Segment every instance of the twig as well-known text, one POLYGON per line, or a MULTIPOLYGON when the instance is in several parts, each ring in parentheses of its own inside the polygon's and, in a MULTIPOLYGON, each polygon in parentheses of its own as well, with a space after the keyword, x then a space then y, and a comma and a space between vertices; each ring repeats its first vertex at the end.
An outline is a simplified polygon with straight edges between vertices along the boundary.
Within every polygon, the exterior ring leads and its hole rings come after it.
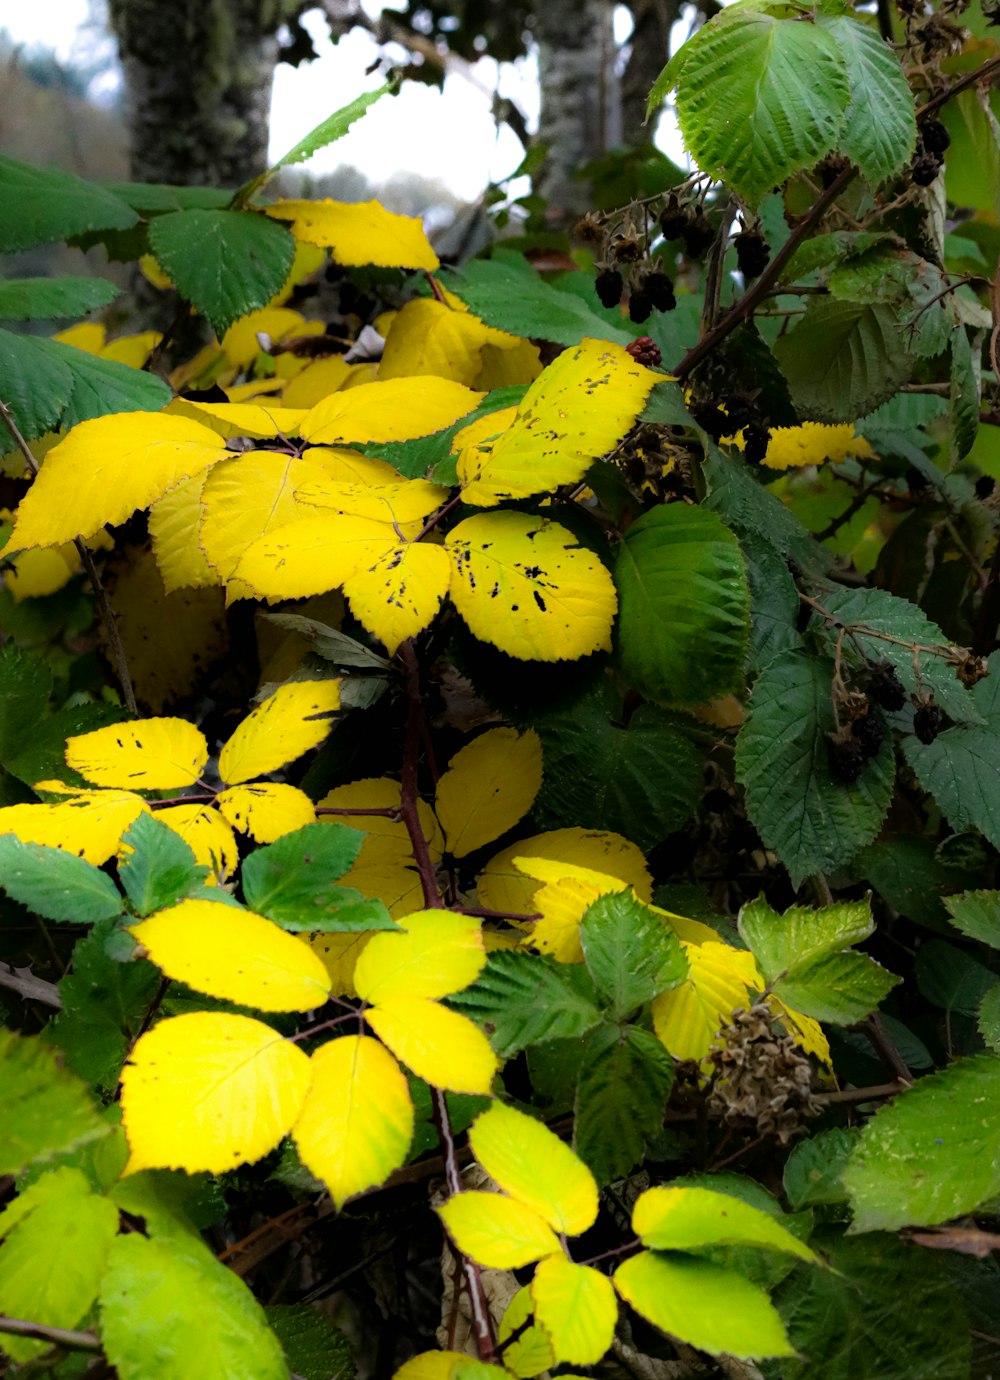
POLYGON ((34 976, 28 968, 15 968, 6 962, 0 961, 0 988, 6 988, 15 992, 24 1000, 38 1001, 57 1010, 61 1009, 62 1004, 58 988, 55 984, 34 976))
POLYGON ((832 537, 862 509, 867 501, 880 488, 881 480, 876 480, 866 487, 859 490, 844 510, 838 515, 820 532, 815 534, 815 538, 819 543, 832 537))
POLYGON ((101 1351, 101 1342, 94 1333, 60 1328, 0 1315, 0 1333, 34 1339, 67 1349, 95 1353, 101 1351))
MULTIPOLYGON (((89 549, 81 538, 75 538, 74 542, 91 584, 97 604, 108 638, 112 662, 121 687, 126 706, 130 714, 138 718, 139 712, 116 617, 108 600, 89 549)), ((13 437, 33 476, 37 476, 40 466, 15 422, 11 408, 0 399, 0 415, 13 437)))
POLYGON ((897 1077, 899 1081, 908 1085, 914 1083, 913 1075, 889 1034, 880 1014, 876 1011, 870 1014, 863 1024, 864 1032, 875 1050, 888 1067, 897 1077))
POLYGON ((399 813, 407 828, 422 887, 425 906, 430 909, 444 908, 444 902, 418 812, 418 782, 417 777, 423 713, 421 696, 419 666, 412 641, 406 640, 397 652, 405 670, 408 701, 408 712, 401 778, 401 800, 399 813))
POLYGON ((858 1089, 847 1089, 825 1094, 819 1094, 813 1100, 822 1107, 838 1105, 854 1104, 883 1099, 892 1097, 905 1090, 912 1085, 898 1080, 895 1082, 858 1089))
POLYGON ((934 113, 949 100, 963 91, 977 85, 980 81, 991 80, 996 75, 1000 75, 1000 57, 994 57, 975 70, 966 73, 948 86, 944 88, 917 110, 917 119, 921 120, 934 113))

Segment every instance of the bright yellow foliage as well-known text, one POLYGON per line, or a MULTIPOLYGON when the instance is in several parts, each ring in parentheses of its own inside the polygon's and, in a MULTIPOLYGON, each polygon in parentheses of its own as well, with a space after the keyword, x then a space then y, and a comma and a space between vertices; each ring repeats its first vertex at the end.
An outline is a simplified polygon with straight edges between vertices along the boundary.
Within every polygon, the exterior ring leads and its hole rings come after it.
POLYGON ((66 543, 60 546, 51 548, 37 548, 25 551, 13 560, 3 576, 4 583, 16 604, 26 598, 43 597, 62 589, 81 568, 81 558, 74 544, 66 543))
POLYGON ((315 809, 310 798, 297 788, 283 783, 259 782, 230 788, 221 792, 216 799, 217 806, 227 820, 237 831, 246 833, 258 843, 267 844, 316 820, 315 809))
POLYGON ((219 757, 219 773, 226 785, 235 785, 283 767, 323 741, 331 729, 331 715, 340 708, 340 679, 290 682, 280 687, 252 711, 235 731, 223 748, 219 757))
POLYGON ((236 869, 239 859, 238 847, 231 827, 218 810, 209 806, 195 804, 174 806, 157 811, 157 818, 172 829, 188 843, 194 853, 196 862, 210 869, 209 884, 224 879, 236 869))
POLYGON ((536 1318, 549 1336, 557 1361, 592 1366, 601 1360, 612 1344, 618 1313, 618 1305, 611 1279, 597 1270, 571 1261, 559 1253, 540 1261, 530 1286, 536 1318))
POLYGON ((357 992, 354 983, 354 973, 358 959, 372 937, 372 932, 330 932, 314 934, 311 943, 312 950, 319 956, 327 971, 331 986, 331 994, 335 996, 357 997, 357 992))
POLYGON ((432 1084, 450 1091, 486 1095, 490 1094, 498 1063, 485 1035, 467 1018, 431 1000, 417 997, 396 997, 383 1005, 366 1009, 365 1017, 371 1027, 399 1059, 419 1077, 432 1084))
POLYGON ((428 240, 419 219, 389 212, 376 201, 352 204, 330 200, 283 199, 265 208, 267 214, 290 223, 289 227, 296 239, 330 248, 332 259, 346 266, 373 265, 427 270, 433 272, 440 264, 428 240))
POLYGON ((483 347, 488 343, 515 346, 518 339, 488 327, 469 312, 456 310, 431 298, 410 300, 395 316, 390 328, 379 370, 379 379, 428 375, 450 379, 472 387, 481 371, 483 347))
POLYGON ((388 655, 392 656, 404 640, 411 638, 430 624, 437 615, 449 587, 451 568, 448 556, 442 547, 426 543, 397 543, 346 579, 343 586, 353 614, 365 628, 384 643, 388 655))
POLYGON ((396 379, 364 384, 337 392, 320 402, 307 413, 299 433, 313 444, 340 444, 364 441, 380 443, 411 439, 431 434, 449 426, 476 407, 483 395, 453 381, 428 377, 396 379))
MULTIPOLYGON (((355 865, 371 866, 382 861, 412 865, 415 861, 407 828, 403 820, 381 815, 353 814, 352 810, 399 809, 401 801, 401 784, 389 777, 362 779, 337 787, 321 799, 318 808, 334 808, 347 813, 322 816, 332 822, 340 822, 365 832, 366 837, 355 865)), ((419 821, 432 861, 440 862, 445 847, 442 831, 430 806, 420 799, 417 806, 419 821)))
POLYGON ((219 574, 208 562, 199 542, 199 530, 203 513, 202 496, 207 477, 205 472, 177 485, 151 505, 149 516, 149 531, 158 568, 167 594, 182 588, 206 587, 218 584, 219 574))
POLYGON ((557 860, 613 876, 623 883, 631 885, 640 899, 648 903, 652 894, 652 884, 643 854, 637 846, 617 834, 574 827, 543 833, 514 844, 494 856, 480 874, 477 883, 478 898, 481 906, 508 914, 528 914, 532 912, 534 895, 538 890, 538 882, 515 864, 518 858, 557 860))
POLYGON ((487 1268, 518 1269, 559 1251, 560 1244, 550 1225, 534 1210, 510 1198, 495 1193, 471 1191, 457 1194, 437 1209, 459 1251, 487 1268))
POLYGON ((120 788, 166 790, 189 786, 197 782, 208 761, 209 749, 203 734, 192 724, 177 718, 151 718, 134 723, 115 724, 67 739, 65 754, 66 763, 95 785, 120 788))
POLYGON ((325 967, 306 942, 259 915, 220 902, 188 899, 154 914, 130 928, 132 934, 166 975, 210 996, 267 1011, 307 1011, 323 1006, 331 992, 325 967))
POLYGON ((497 1102, 475 1119, 469 1133, 470 1145, 478 1161, 500 1188, 539 1215, 561 1234, 579 1235, 593 1225, 598 1212, 598 1188, 591 1171, 561 1139, 540 1121, 510 1106, 497 1102))
POLYGON ((830 461, 837 463, 849 457, 870 458, 875 454, 867 439, 856 434, 854 424, 829 425, 812 422, 807 422, 798 426, 772 429, 764 462, 770 469, 783 470, 821 464, 830 461))
POLYGON ((526 814, 534 802, 542 783, 542 743, 534 729, 521 733, 511 728, 489 729, 457 752, 438 782, 435 798, 435 812, 445 832, 447 851, 460 859, 504 834, 526 814))
POLYGON ((516 1330, 518 1336, 504 1347, 503 1358, 505 1368, 517 1377, 529 1380, 554 1366, 556 1357, 546 1331, 533 1320, 534 1306, 530 1287, 526 1286, 518 1290, 505 1310, 498 1329, 498 1341, 502 1346, 516 1330))
POLYGON ((689 965, 688 977, 676 987, 656 997, 651 1006, 655 1033, 675 1058, 700 1062, 706 1057, 722 1026, 728 1024, 734 1009, 750 1005, 750 990, 755 987, 759 990, 764 986, 752 954, 720 942, 690 943, 682 941, 689 965))
POLYGON ((30 803, 0 808, 0 833, 12 833, 22 840, 59 848, 78 855, 96 866, 102 865, 117 853, 121 838, 138 816, 149 808, 141 797, 125 791, 78 791, 71 798, 53 803, 30 803))
POLYGON ((461 990, 475 981, 485 964, 486 959, 480 922, 475 918, 444 910, 426 910, 399 919, 400 932, 375 933, 357 964, 354 980, 358 995, 372 1004, 384 1004, 399 997, 442 998, 461 990))
POLYGON ((619 878, 574 865, 546 859, 516 857, 514 861, 520 871, 542 884, 532 895, 531 908, 542 916, 533 925, 530 942, 540 952, 549 954, 560 963, 582 963, 584 957, 579 935, 580 924, 589 906, 601 896, 618 893, 624 889, 619 878))

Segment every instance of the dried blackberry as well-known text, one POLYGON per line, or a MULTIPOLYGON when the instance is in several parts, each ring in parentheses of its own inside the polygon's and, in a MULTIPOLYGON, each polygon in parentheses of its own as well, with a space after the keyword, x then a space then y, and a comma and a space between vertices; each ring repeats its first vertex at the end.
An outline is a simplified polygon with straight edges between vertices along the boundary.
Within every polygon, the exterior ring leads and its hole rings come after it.
POLYGON ((868 760, 876 756, 886 736, 886 725, 880 715, 869 712, 852 723, 852 733, 853 739, 859 746, 865 759, 868 760))
POLYGON ((655 270, 646 275, 643 285, 643 289, 650 299, 653 309, 659 312, 670 312, 676 307, 676 301, 673 282, 667 274, 659 270, 655 270))
POLYGON ((747 399, 738 395, 729 395, 724 400, 724 407, 731 424, 733 433, 742 430, 753 423, 756 418, 755 411, 747 399))
POLYGON ((659 218, 659 226, 665 240, 676 240, 682 238, 689 222, 689 215, 685 208, 681 207, 678 198, 674 195, 670 195, 659 218))
POLYGON ((906 692, 898 677, 895 667, 889 662, 883 661, 869 665, 866 686, 869 697, 882 708, 890 712, 901 710, 906 702, 906 692))
POLYGON ((828 764, 834 780, 842 784, 851 784, 859 778, 863 771, 868 757, 860 744, 852 740, 846 741, 832 738, 827 741, 828 764))
POLYGON ((739 270, 746 280, 755 279, 763 272, 770 260, 770 249, 760 230, 749 230, 737 234, 734 239, 739 270))
POLYGON ((933 155, 943 155, 950 146, 951 138, 944 124, 937 119, 928 119, 921 122, 920 127, 920 139, 924 150, 933 155))
POLYGON ((682 233, 687 255, 692 258, 699 258, 708 248, 714 239, 715 231, 710 221, 703 210, 699 210, 695 216, 688 221, 682 233))
POLYGON ((632 322, 638 324, 646 321, 653 310, 653 304, 647 291, 642 288, 631 293, 628 306, 629 310, 629 317, 632 322))
POLYGON ((996 486, 996 481, 992 476, 986 475, 982 475, 977 480, 975 486, 975 492, 977 497, 981 499, 989 498, 993 493, 996 486))
POLYGON ((623 289, 623 276, 617 269, 604 268, 597 275, 595 282, 595 291, 602 305, 607 308, 612 308, 619 305, 623 289))
POLYGON ((720 814, 732 808, 733 802, 732 798, 728 792, 720 788, 713 788, 705 793, 702 802, 704 810, 710 813, 720 814))
POLYGON ((731 423, 726 413, 713 404, 700 404, 690 409, 693 418, 699 427, 705 431, 714 442, 718 443, 723 436, 731 433, 731 423))
POLYGON ((944 716, 940 707, 930 701, 919 705, 915 710, 913 720, 913 728, 915 736, 923 745, 929 745, 933 743, 940 732, 943 725, 944 716))
POLYGON ((625 347, 627 352, 639 363, 649 367, 657 367, 662 363, 661 349, 648 335, 637 338, 625 347))
POLYGON ((604 228, 598 216, 592 212, 587 212, 577 223, 574 228, 574 235, 585 242, 599 243, 603 240, 604 228))
POLYGON ((939 157, 926 151, 917 155, 911 166, 911 179, 916 186, 927 187, 933 184, 939 173, 942 165, 939 157))
POLYGON ((981 680, 990 674, 988 660, 971 652, 960 652, 960 658, 955 665, 957 679, 968 688, 971 688, 981 680))
POLYGON ((743 430, 744 444, 744 457, 749 464, 756 465, 763 463, 767 454, 771 433, 769 429, 758 423, 752 423, 743 430))

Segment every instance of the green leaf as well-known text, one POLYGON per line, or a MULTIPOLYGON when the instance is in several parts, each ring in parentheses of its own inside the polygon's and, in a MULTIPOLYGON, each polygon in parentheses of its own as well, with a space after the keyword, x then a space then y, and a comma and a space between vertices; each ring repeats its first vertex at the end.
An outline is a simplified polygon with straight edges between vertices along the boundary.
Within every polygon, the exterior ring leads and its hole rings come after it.
POLYGON ((993 948, 1000 949, 1000 892, 989 890, 963 892, 959 895, 947 897, 944 903, 956 928, 967 937, 978 940, 993 948))
POLYGON ((854 1128, 837 1128, 824 1131, 795 1144, 783 1170, 783 1185, 786 1197, 795 1210, 806 1207, 847 1203, 847 1193, 841 1182, 841 1175, 858 1143, 860 1131, 854 1128))
POLYGON ((506 951, 496 951, 489 955, 486 966, 474 983, 448 1000, 448 1005, 473 1019, 487 1032, 494 1050, 504 1059, 529 1046, 555 1040, 579 1038, 601 1020, 601 1014, 595 1003, 593 984, 583 966, 559 964, 544 957, 506 951))
POLYGON ((0 835, 0 886, 10 897, 46 920, 87 924, 109 919, 121 914, 123 907, 121 895, 108 875, 82 858, 58 848, 23 842, 14 835, 0 835))
POLYGON ((777 656, 801 646, 802 639, 796 625, 801 607, 797 588, 785 560, 777 549, 765 539, 752 532, 742 533, 740 539, 748 574, 751 601, 750 622, 750 640, 747 656, 748 669, 755 672, 777 656))
POLYGON ((678 985, 687 976, 688 964, 679 940, 659 916, 627 890, 620 893, 601 897, 589 906, 580 924, 580 938, 586 963, 598 993, 606 1002, 614 1019, 620 1020, 660 993, 678 985))
POLYGON ((959 724, 943 732, 930 744, 923 744, 913 735, 903 741, 903 753, 923 788, 933 796, 955 831, 976 828, 996 847, 1000 847, 1000 796, 996 785, 1000 772, 1000 653, 994 653, 989 662, 991 674, 972 688, 971 695, 975 708, 985 721, 982 725, 959 724))
POLYGON ((980 406, 982 386, 981 371, 981 332, 975 332, 976 348, 971 347, 967 330, 963 328, 955 331, 951 338, 951 360, 949 406, 949 460, 952 467, 965 457, 973 447, 980 425, 980 406))
POLYGON ((577 345, 584 337, 611 340, 625 345, 635 338, 635 332, 610 325, 593 309, 574 295, 564 292, 545 282, 523 256, 504 250, 496 250, 490 260, 475 259, 458 270, 437 275, 443 284, 469 306, 470 310, 488 324, 524 337, 548 340, 567 346, 577 345))
POLYGON ((762 974, 769 985, 784 975, 800 971, 818 959, 843 950, 867 938, 875 929, 869 899, 842 902, 816 909, 794 905, 782 915, 771 908, 762 897, 741 907, 738 922, 739 932, 753 953, 762 974))
POLYGON ((785 1252, 812 1263, 816 1262, 816 1254, 769 1213, 726 1193, 714 1191, 706 1186, 679 1182, 648 1190, 640 1196, 633 1209, 633 1226, 643 1244, 656 1250, 679 1251, 696 1250, 719 1245, 754 1246, 785 1252))
POLYGON ((741 1275, 698 1258, 680 1253, 661 1254, 645 1251, 621 1264, 613 1277, 618 1292, 644 1318, 663 1331, 711 1355, 727 1354, 749 1360, 794 1354, 780 1318, 766 1294, 741 1275))
POLYGON ((181 295, 206 317, 219 338, 235 320, 264 305, 279 291, 289 273, 294 253, 294 241, 287 228, 272 218, 249 211, 211 210, 190 210, 165 214, 151 222, 149 233, 151 248, 164 271, 169 274, 181 295))
POLYGON ((1000 1056, 989 1053, 957 1061, 944 1071, 924 1078, 880 1110, 863 1130, 860 1144, 842 1177, 852 1202, 855 1232, 892 1231, 906 1225, 933 1225, 972 1211, 1000 1190, 1000 1056))
MULTIPOLYGON (((26 440, 30 441, 56 428, 73 392, 74 381, 73 374, 61 357, 50 348, 51 342, 0 329, 0 397, 10 408, 16 425, 26 440)), ((14 448, 14 439, 0 420, 0 443, 5 451, 14 448)))
POLYGON ((122 837, 122 853, 118 865, 119 877, 135 913, 142 916, 172 905, 201 883, 208 874, 208 868, 197 864, 192 849, 175 831, 150 814, 142 813, 122 837))
POLYGON ((977 1015, 982 999, 996 980, 995 975, 974 957, 956 946, 938 938, 933 938, 921 944, 917 952, 916 977, 919 991, 931 1004, 950 1014, 955 1013, 973 1018, 977 1015))
POLYGON ((58 341, 40 342, 68 368, 72 377, 72 390, 67 406, 60 419, 61 426, 68 429, 79 422, 114 412, 158 411, 171 400, 172 393, 168 385, 154 374, 130 367, 115 360, 102 358, 58 341))
POLYGON ((878 833, 892 798, 894 763, 891 745, 886 741, 856 782, 847 785, 832 778, 827 756, 827 734, 835 728, 832 705, 833 663, 794 651, 774 659, 763 669, 752 691, 746 720, 737 739, 736 764, 737 778, 746 787, 748 812, 767 847, 775 850, 797 886, 805 876, 843 866, 878 833))
POLYGON ((831 34, 811 22, 779 18, 742 5, 710 21, 686 43, 682 69, 676 76, 676 108, 684 143, 699 168, 731 187, 752 209, 794 173, 812 167, 835 147, 851 94, 844 59, 831 34))
POLYGON ((451 426, 429 435, 407 441, 364 445, 360 448, 367 454, 383 459, 408 478, 422 478, 429 475, 432 481, 448 487, 457 487, 457 457, 451 450, 453 439, 459 432, 476 420, 493 412, 519 404, 527 391, 527 385, 513 385, 492 390, 473 411, 462 417, 451 426))
POLYGON ((4 1113, 0 1126, 0 1174, 20 1174, 29 1164, 50 1159, 56 1155, 106 1135, 111 1128, 103 1121, 83 1084, 63 1067, 59 1055, 38 1040, 3 1031, 0 1035, 0 1084, 3 1088, 4 1113))
POLYGON ((5 763, 8 769, 21 780, 30 784, 44 780, 56 779, 82 786, 87 785, 83 777, 66 765, 65 758, 66 738, 125 720, 127 711, 118 706, 105 703, 87 703, 65 706, 34 725, 5 763))
POLYGON ((991 103, 982 101, 977 90, 971 89, 959 93, 942 107, 940 116, 952 140, 946 161, 944 177, 948 200, 955 204, 996 215, 1000 209, 1000 147, 998 143, 998 125, 991 103))
POLYGON ((650 1032, 633 1025, 620 1027, 603 1024, 592 1031, 584 1043, 575 1102, 574 1147, 602 1185, 631 1171, 643 1158, 645 1140, 661 1130, 665 1105, 673 1082, 673 1061, 663 1046, 650 1032))
POLYGON ((895 313, 889 306, 876 302, 855 302, 831 298, 811 297, 804 315, 790 332, 775 342, 774 352, 785 375, 796 408, 803 420, 838 423, 863 417, 891 398, 900 384, 911 376, 912 363, 895 313))
MULTIPOLYGON (((62 1168, 40 1181, 13 1204, 18 1219, 0 1250, 0 1313, 53 1327, 73 1328, 83 1320, 94 1302, 118 1226, 118 1210, 108 1199, 93 1193, 86 1178, 78 1169, 62 1168)), ((0 1347, 15 1361, 25 1362, 49 1350, 47 1342, 0 1334, 0 1347)), ((1 1229, 10 1210, 0 1218, 1 1229)))
POLYGON ((198 1240, 178 1235, 162 1242, 134 1233, 115 1239, 100 1292, 101 1334, 106 1355, 122 1380, 200 1380, 288 1380, 289 1370, 277 1339, 267 1324, 264 1312, 242 1280, 215 1259, 210 1250, 198 1240))
POLYGON ((615 580, 619 595, 618 654, 623 674, 636 689, 652 700, 682 705, 700 704, 734 689, 739 684, 748 636, 749 594, 746 573, 737 539, 715 515, 699 507, 673 504, 652 509, 629 527, 616 559, 615 580))
POLYGON ((83 276, 62 276, 57 278, 12 278, 0 281, 0 319, 11 321, 79 317, 114 300, 120 292, 116 285, 102 278, 83 276))
POLYGON ((842 56, 849 81, 850 97, 838 138, 838 147, 859 169, 874 189, 903 170, 912 156, 916 140, 916 125, 913 96, 898 58, 876 29, 845 15, 819 16, 817 23, 832 36, 842 56))
POLYGON ((6 764, 22 747, 26 739, 31 737, 45 712, 52 689, 52 675, 47 665, 38 657, 17 647, 13 642, 7 642, 0 649, 0 760, 6 764))
POLYGON ((860 852, 852 862, 852 871, 855 877, 866 882, 892 907, 908 918, 939 929, 944 922, 946 901, 942 894, 969 879, 967 872, 949 865, 938 857, 930 840, 902 836, 883 839, 860 852))
POLYGON ((250 908, 290 930, 345 931, 397 928, 380 902, 364 901, 353 888, 339 888, 332 885, 354 863, 365 837, 362 832, 342 824, 311 823, 248 855, 242 866, 243 897, 250 908))
POLYGON ((133 209, 106 189, 62 171, 36 168, 7 157, 0 157, 0 252, 11 252, 57 241, 85 231, 107 229, 128 229, 139 219, 133 209))
POLYGON ((166 212, 190 209, 222 209, 229 205, 233 195, 232 191, 213 187, 121 182, 102 183, 103 187, 144 216, 166 212))
POLYGON ((542 742, 545 771, 533 813, 540 829, 574 826, 614 831, 647 850, 691 818, 702 791, 701 757, 679 725, 678 719, 651 705, 640 706, 622 727, 619 698, 610 686, 600 683, 564 708, 532 720, 542 742))
POLYGON ((1000 982, 997 982, 985 993, 980 1004, 977 1021, 979 1031, 986 1044, 994 1051, 1000 1053, 1000 982))
POLYGON ((825 564, 827 556, 792 511, 768 489, 741 456, 725 455, 710 441, 706 441, 703 469, 709 493, 702 507, 718 515, 727 526, 742 534, 749 532, 785 556, 790 556, 806 571, 825 564))
POLYGON ((160 984, 160 971, 144 958, 121 962, 111 954, 124 937, 113 921, 101 922, 73 948, 71 973, 58 984, 64 1008, 47 1029, 47 1038, 63 1050, 67 1066, 88 1082, 104 1089, 113 1089, 130 1046, 138 1034, 160 984))
POLYGON ((848 952, 827 956, 799 969, 791 976, 776 983, 773 990, 776 996, 789 1007, 821 1021, 843 1025, 852 1025, 861 1020, 880 1004, 900 979, 883 968, 867 955, 848 952))
POLYGON ((265 1310, 267 1321, 281 1343, 289 1366, 301 1380, 353 1380, 355 1368, 348 1339, 339 1329, 333 1326, 323 1313, 305 1304, 269 1305, 265 1310))

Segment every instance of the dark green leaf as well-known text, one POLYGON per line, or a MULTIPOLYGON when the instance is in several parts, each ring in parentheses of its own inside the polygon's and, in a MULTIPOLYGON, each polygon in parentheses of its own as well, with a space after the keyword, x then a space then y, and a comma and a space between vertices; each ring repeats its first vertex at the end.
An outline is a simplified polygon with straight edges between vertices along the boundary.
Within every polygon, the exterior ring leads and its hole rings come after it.
POLYGON ((709 491, 703 507, 718 514, 727 526, 740 532, 749 532, 769 543, 783 556, 791 556, 805 570, 825 567, 828 558, 807 530, 784 503, 768 490, 755 473, 740 457, 725 455, 708 442, 703 468, 709 491))
POLYGON ((488 956, 486 967, 473 984, 449 999, 448 1004, 477 1022, 487 1033, 499 1057, 506 1058, 530 1045, 578 1037, 594 1027, 601 1018, 591 980, 584 967, 557 963, 544 957, 498 950, 488 956))
POLYGON ((0 319, 11 321, 79 317, 114 300, 120 290, 112 283, 99 277, 63 276, 56 278, 37 278, 9 279, 0 281, 0 319))
POLYGON ((673 1061, 661 1043, 649 1032, 633 1025, 622 1027, 601 1025, 586 1038, 575 1100, 574 1148, 594 1173, 601 1185, 629 1172, 643 1157, 645 1139, 661 1129, 665 1106, 673 1080, 673 1061))
POLYGON ((12 834, 0 835, 0 886, 12 898, 39 916, 52 921, 90 924, 118 916, 123 908, 121 895, 108 875, 82 858, 58 848, 24 842, 12 834))
POLYGON ((747 565, 751 602, 750 625, 750 640, 746 663, 751 671, 756 671, 780 654, 800 647, 802 639, 795 625, 801 608, 797 588, 785 560, 777 549, 766 540, 751 532, 741 535, 741 545, 747 565))
POLYGON ((6 764, 33 734, 46 711, 52 687, 52 677, 49 669, 41 659, 20 649, 13 642, 7 642, 0 650, 0 760, 6 764))
POLYGON ((157 910, 174 904, 200 884, 207 875, 209 869, 196 863, 195 856, 189 845, 176 832, 151 814, 142 813, 122 837, 123 855, 118 865, 119 876, 134 911, 141 916, 146 916, 157 910))
POLYGON ((894 310, 877 302, 853 302, 814 296, 798 324, 774 345, 774 352, 785 373, 795 406, 804 420, 838 423, 865 416, 891 397, 901 382, 910 376, 912 365, 894 310))
POLYGON ((702 508, 673 504, 653 509, 630 526, 616 559, 615 580, 619 594, 618 654, 624 675, 635 688, 652 700, 683 705, 700 704, 734 689, 739 683, 748 637, 749 595, 746 573, 738 542, 720 519, 702 508))
POLYGON ((980 1004, 977 1019, 978 1029, 985 1043, 995 1052, 1000 1053, 1000 982, 996 982, 984 995, 980 1004))
POLYGON ((875 188, 901 171, 912 157, 916 139, 914 100, 899 58, 874 28, 851 16, 820 16, 817 22, 832 36, 843 58, 850 88, 850 99, 839 134, 838 147, 859 169, 868 182, 875 188))
POLYGON ((113 182, 104 184, 104 188, 143 215, 191 209, 223 209, 232 201, 233 192, 228 190, 201 186, 186 187, 163 184, 113 182))
POLYGON ((294 252, 294 242, 287 228, 275 220, 253 212, 221 210, 192 210, 168 213, 154 220, 150 226, 150 244, 157 259, 180 293, 206 317, 219 338, 236 319, 265 305, 283 285, 290 269, 294 252))
POLYGON ((968 454, 976 439, 980 424, 980 401, 982 388, 980 352, 981 348, 981 333, 975 333, 975 348, 971 346, 966 329, 957 329, 951 338, 951 361, 949 407, 949 460, 953 466, 968 454))
MULTIPOLYGON (((10 408, 16 425, 26 440, 30 441, 56 428, 73 392, 74 378, 62 357, 53 350, 50 342, 0 329, 0 397, 10 408)), ((14 439, 0 420, 0 447, 5 450, 14 449, 14 439)))
POLYGON ((36 168, 7 157, 0 157, 0 251, 9 252, 54 242, 85 231, 111 228, 124 229, 131 227, 139 219, 131 207, 107 190, 68 173, 50 169, 36 168))
POLYGON ((323 1313, 305 1304, 269 1305, 265 1310, 267 1321, 281 1343, 290 1369, 303 1380, 351 1380, 355 1372, 350 1345, 344 1333, 332 1325, 323 1313))
POLYGON ((127 715, 122 707, 104 703, 86 703, 66 706, 32 727, 6 762, 8 769, 21 780, 30 784, 44 780, 59 779, 70 784, 87 785, 83 777, 66 765, 65 748, 67 738, 95 730, 113 723, 121 722, 127 715))
POLYGON ((99 1117, 97 1109, 83 1084, 62 1067, 62 1061, 56 1053, 39 1040, 20 1036, 8 1031, 0 1031, 0 1082, 3 1088, 4 1114, 0 1121, 0 1173, 19 1174, 31 1163, 48 1160, 58 1154, 107 1134, 112 1127, 99 1117))
POLYGON ((881 840, 862 850, 851 865, 855 876, 868 882, 889 905, 906 917, 923 924, 941 927, 945 920, 945 893, 964 882, 963 872, 938 859, 932 844, 925 839, 899 836, 881 840))
POLYGON ((832 704, 833 663, 794 651, 776 658, 763 669, 753 689, 746 721, 737 739, 736 776, 746 788, 748 812, 766 845, 777 852, 797 886, 804 876, 841 867, 876 836, 892 798, 895 760, 887 740, 856 782, 845 784, 833 778, 827 755, 828 734, 835 728, 832 704))
POLYGON ((115 360, 102 358, 57 341, 45 341, 44 346, 69 369, 72 379, 72 392, 60 422, 62 427, 69 428, 82 421, 114 412, 158 411, 171 400, 172 394, 168 385, 154 374, 130 367, 115 360))
POLYGON ((922 944, 917 953, 916 971, 917 985, 922 995, 935 1006, 946 1012, 975 1017, 984 996, 996 980, 996 975, 976 959, 956 946, 939 939, 932 939, 922 944))
POLYGON ((580 938, 586 963, 598 994, 604 999, 616 1020, 624 1019, 634 1010, 660 993, 678 985, 687 975, 689 965, 679 942, 660 916, 627 891, 601 897, 589 906, 580 924, 580 938))
POLYGON ((817 1134, 795 1146, 784 1167, 783 1184, 786 1196, 793 1208, 847 1203, 847 1193, 840 1181, 841 1174, 858 1142, 860 1133, 857 1129, 834 1128, 817 1134))
POLYGON ((315 823, 288 834, 271 845, 257 849, 244 860, 241 873, 244 897, 249 907, 291 930, 327 930, 394 929, 394 923, 376 902, 358 906, 358 894, 349 888, 338 888, 332 885, 354 863, 364 839, 364 833, 342 824, 315 823))

